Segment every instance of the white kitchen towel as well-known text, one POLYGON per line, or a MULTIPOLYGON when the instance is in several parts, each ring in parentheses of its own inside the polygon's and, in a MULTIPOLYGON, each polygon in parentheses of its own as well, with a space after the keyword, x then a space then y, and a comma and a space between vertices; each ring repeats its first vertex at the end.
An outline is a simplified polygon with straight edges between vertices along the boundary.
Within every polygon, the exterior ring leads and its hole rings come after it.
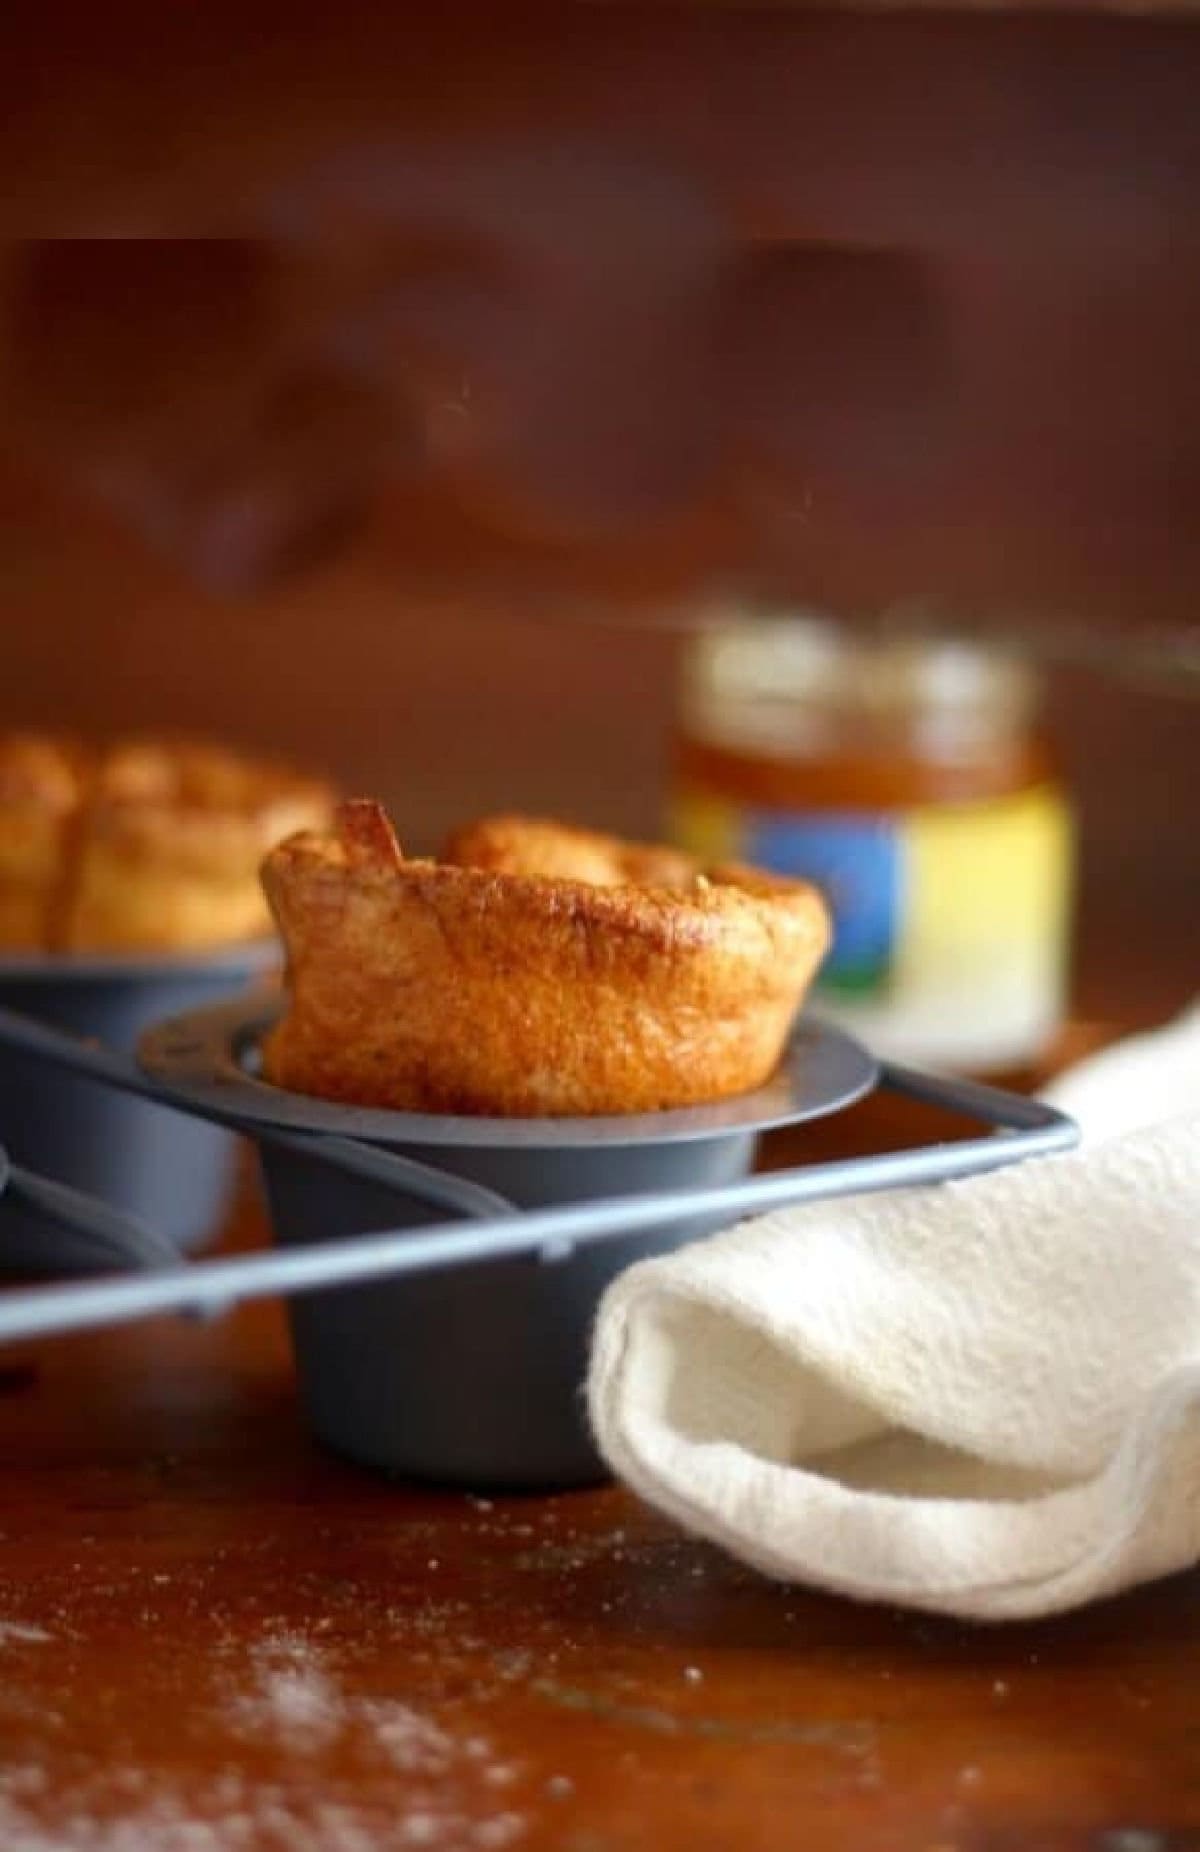
POLYGON ((1085 1128, 1080 1150, 957 1183, 777 1211, 671 1256, 634 1266, 609 1289, 598 1316, 588 1389, 593 1431, 614 1472, 650 1503, 769 1575, 860 1597, 989 1620, 1064 1610, 1200 1560, 1200 1009, 1168 1029, 1112 1048, 1058 1082, 1052 1097, 1085 1128))

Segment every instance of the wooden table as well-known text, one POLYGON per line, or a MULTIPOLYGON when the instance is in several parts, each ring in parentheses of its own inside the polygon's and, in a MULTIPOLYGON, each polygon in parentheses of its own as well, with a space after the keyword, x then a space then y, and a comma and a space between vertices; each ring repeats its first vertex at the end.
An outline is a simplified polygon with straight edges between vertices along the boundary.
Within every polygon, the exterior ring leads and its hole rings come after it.
MULTIPOLYGON (((1189 1575, 1055 1623, 984 1629, 861 1607, 774 1585, 675 1531, 614 1488, 550 1498, 486 1500, 391 1485, 318 1452, 299 1423, 280 1310, 261 1306, 207 1327, 170 1321, 0 1357, 0 1847, 5 1852, 362 1852, 411 1847, 576 1852, 785 1852, 1018 1852, 1177 1852, 1200 1845, 1200 1578, 1189 1575)), ((841 1138, 904 1136, 898 1120, 843 1126, 841 1138)), ((243 1210, 238 1239, 262 1238, 254 1209, 243 1210)))

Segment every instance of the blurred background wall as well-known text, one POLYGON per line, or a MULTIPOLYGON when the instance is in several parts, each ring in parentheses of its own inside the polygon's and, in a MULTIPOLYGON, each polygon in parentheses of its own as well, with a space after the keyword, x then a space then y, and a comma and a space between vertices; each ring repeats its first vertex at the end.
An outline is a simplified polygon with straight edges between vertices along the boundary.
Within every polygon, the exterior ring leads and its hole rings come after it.
MULTIPOLYGON (((362 549, 268 594, 239 598, 203 590, 112 519, 9 474, 3 498, 0 722, 67 726, 102 733, 170 727, 219 737, 329 768, 350 790, 385 797, 408 846, 431 848, 446 828, 474 813, 509 807, 549 811, 631 833, 660 829, 669 773, 680 636, 668 629, 599 623, 548 608, 532 619, 442 596, 415 597, 399 583, 390 547, 362 549)), ((1103 1016, 1114 944, 1121 948, 1123 1006, 1149 1018, 1181 1003, 1180 972, 1195 969, 1200 926, 1200 700, 1116 683, 1091 671, 1059 669, 1050 675, 1048 719, 1081 810, 1083 849, 1076 990, 1080 1009, 1103 1016)))
MULTIPOLYGON (((411 10, 347 1, 333 14, 294 8, 281 35, 222 8, 81 18, 66 60, 49 12, 5 31, 0 147, 9 242, 0 254, 0 724, 189 729, 287 753, 390 801, 405 839, 421 848, 470 811, 526 805, 643 833, 656 829, 665 793, 679 638, 667 630, 594 616, 689 602, 705 586, 763 573, 774 591, 854 613, 930 592, 990 624, 1048 609, 1130 631, 1200 629, 1200 30, 1170 3, 1120 18, 1093 8, 875 13, 774 4, 411 10)), ((1083 811, 1080 1004, 1100 1014, 1117 946, 1128 1011, 1172 1008, 1200 940, 1200 703, 1061 668, 1051 676, 1051 724, 1083 811)))

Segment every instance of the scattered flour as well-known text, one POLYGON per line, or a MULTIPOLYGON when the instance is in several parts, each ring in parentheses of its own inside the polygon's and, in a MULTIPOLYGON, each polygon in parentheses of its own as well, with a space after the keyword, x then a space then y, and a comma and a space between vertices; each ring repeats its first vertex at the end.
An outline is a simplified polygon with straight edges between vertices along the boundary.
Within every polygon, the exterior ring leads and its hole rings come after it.
POLYGON ((372 1750, 398 1771, 438 1777, 451 1771, 456 1762, 478 1761, 491 1755, 490 1743, 479 1735, 458 1741, 430 1718, 409 1705, 396 1700, 361 1697, 348 1693, 329 1670, 325 1653, 295 1633, 270 1636, 253 1654, 250 1689, 235 1691, 223 1707, 223 1719, 236 1734, 268 1740, 287 1753, 307 1754, 353 1737, 358 1747, 372 1750))
POLYGON ((432 1802, 386 1810, 294 1793, 279 1784, 249 1782, 229 1775, 185 1795, 158 1788, 130 1805, 100 1779, 58 1798, 52 1810, 46 1807, 40 1769, 17 1769, 0 1773, 0 1843, 6 1852, 406 1852, 423 1846, 430 1852, 491 1852, 516 1845, 526 1831, 525 1821, 511 1813, 473 1822, 459 1810, 432 1802))
MULTIPOLYGON (((139 1816, 129 1824, 142 1838, 80 1838, 54 1844, 55 1852, 218 1852, 241 1852, 241 1846, 299 1852, 393 1852, 393 1848, 428 1847, 433 1852, 498 1852, 517 1843, 529 1829, 521 1814, 493 1812, 495 1788, 517 1779, 517 1766, 497 1760, 488 1737, 475 1733, 458 1736, 407 1702, 350 1693, 334 1672, 326 1649, 293 1631, 270 1634, 252 1653, 249 1682, 237 1685, 220 1707, 220 1720, 236 1738, 257 1740, 298 1761, 311 1779, 310 1759, 332 1749, 407 1778, 399 1806, 392 1803, 382 1826, 365 1806, 298 1808, 286 1791, 252 1790, 222 1796, 220 1825, 139 1816)), ((4 1830, 9 1824, 0 1805, 0 1845, 4 1852, 48 1852, 50 1842, 33 1837, 28 1846, 4 1830)), ((211 1810, 202 1805, 195 1810, 202 1821, 211 1810)))
POLYGON ((360 1700, 353 1706, 353 1719, 365 1723, 373 1741, 393 1767, 404 1772, 438 1775, 448 1772, 464 1752, 454 1739, 431 1720, 401 1702, 384 1700, 360 1700))
POLYGON ((481 1822, 474 1828, 473 1843, 482 1848, 503 1848, 512 1845, 524 1834, 525 1826, 521 1816, 513 1813, 506 1813, 489 1820, 481 1822))
POLYGON ((46 1643, 54 1637, 45 1629, 38 1625, 9 1621, 0 1621, 0 1647, 13 1643, 46 1643))
POLYGON ((338 1688, 303 1641, 287 1635, 271 1639, 253 1653, 254 1670, 251 1690, 235 1693, 225 1708, 225 1720, 237 1734, 273 1737, 284 1747, 303 1752, 318 1749, 334 1742, 342 1729, 342 1707, 338 1688))

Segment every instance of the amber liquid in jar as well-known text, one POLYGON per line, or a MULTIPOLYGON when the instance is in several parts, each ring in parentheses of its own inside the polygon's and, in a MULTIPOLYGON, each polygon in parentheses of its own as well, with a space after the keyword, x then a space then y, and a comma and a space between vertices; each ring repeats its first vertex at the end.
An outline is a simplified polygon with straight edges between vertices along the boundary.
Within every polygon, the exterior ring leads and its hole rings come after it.
POLYGON ((834 912, 835 942, 818 984, 817 1005, 891 1057, 989 1073, 1037 1059, 1053 1037, 1063 1015, 1072 836, 1069 810, 1047 745, 1034 723, 1039 687, 1027 664, 973 643, 856 635, 823 620, 773 616, 735 619, 709 627, 690 645, 685 660, 673 795, 672 834, 685 846, 710 859, 733 857, 811 879, 823 888, 834 912))

